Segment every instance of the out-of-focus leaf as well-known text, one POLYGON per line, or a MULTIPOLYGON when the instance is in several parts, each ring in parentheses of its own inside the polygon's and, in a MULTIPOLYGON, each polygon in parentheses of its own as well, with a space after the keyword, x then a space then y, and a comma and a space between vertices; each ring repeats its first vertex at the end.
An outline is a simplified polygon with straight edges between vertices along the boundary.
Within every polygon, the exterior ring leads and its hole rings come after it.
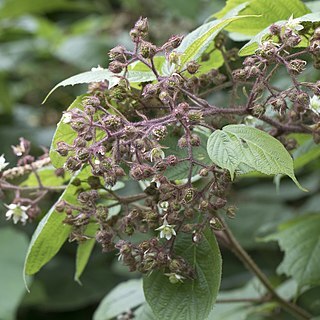
POLYGON ((90 10, 90 7, 85 5, 82 3, 76 3, 71 1, 65 0, 46 1, 40 0, 24 1, 26 0, 5 0, 0 3, 0 19, 17 17, 19 16, 27 14, 25 13, 32 14, 37 14, 46 12, 50 12, 60 10, 84 10, 82 9, 90 10))
POLYGON ((320 214, 314 214, 316 215, 303 216, 283 224, 279 226, 279 231, 264 238, 265 241, 278 241, 280 247, 285 253, 284 258, 278 269, 278 273, 283 273, 294 278, 300 287, 307 285, 320 285, 320 279, 319 267, 320 263, 320 241, 319 237, 320 223, 320 214))
POLYGON ((28 244, 28 240, 25 234, 10 227, 0 228, 0 284, 0 320, 12 320, 16 319, 16 311, 22 298, 25 293, 25 288, 22 277, 23 263, 23 258, 27 250, 28 244))
POLYGON ((142 288, 142 283, 141 279, 135 279, 120 283, 118 286, 117 286, 109 293, 103 299, 94 313, 93 320, 107 320, 112 319, 118 315, 142 304, 145 300, 142 288))

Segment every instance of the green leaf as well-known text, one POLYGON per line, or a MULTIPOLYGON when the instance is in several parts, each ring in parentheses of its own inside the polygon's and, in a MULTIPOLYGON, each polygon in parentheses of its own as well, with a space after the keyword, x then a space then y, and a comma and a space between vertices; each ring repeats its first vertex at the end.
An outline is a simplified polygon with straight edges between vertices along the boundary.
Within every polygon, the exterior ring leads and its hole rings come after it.
POLYGON ((145 300, 142 288, 142 283, 141 279, 134 279, 121 283, 115 287, 112 291, 108 293, 100 303, 93 316, 93 320, 107 320, 112 319, 118 315, 131 309, 136 307, 145 302, 145 300))
POLYGON ((295 150, 291 153, 294 159, 294 167, 295 169, 302 168, 309 163, 314 160, 319 158, 320 156, 320 146, 313 141, 312 136, 295 150))
POLYGON ((219 19, 225 16, 229 11, 242 4, 246 4, 245 8, 241 11, 241 15, 261 15, 260 19, 252 18, 248 18, 243 21, 235 21, 226 28, 228 31, 241 33, 247 35, 255 35, 259 32, 273 23, 280 20, 286 20, 292 15, 295 17, 299 17, 310 12, 310 10, 306 7, 302 1, 298 0, 248 0, 228 0, 226 6, 220 11, 213 15, 219 19))
POLYGON ((182 54, 180 62, 182 68, 184 68, 187 62, 198 59, 207 48, 221 30, 226 27, 229 23, 240 19, 247 18, 247 16, 240 16, 236 17, 232 17, 224 19, 212 21, 204 24, 199 27, 187 35, 183 40, 180 45, 175 51, 182 54))
POLYGON ((217 242, 211 230, 206 230, 203 235, 203 239, 201 243, 197 245, 193 243, 190 235, 181 234, 177 237, 175 245, 175 253, 183 257, 195 268, 197 277, 195 280, 185 279, 183 283, 171 284, 163 271, 154 271, 148 276, 144 277, 144 291, 146 299, 157 319, 166 320, 202 320, 206 318, 210 312, 214 304, 219 289, 221 277, 221 257, 217 242))
POLYGON ((92 223, 88 225, 84 234, 85 235, 91 238, 85 241, 78 244, 76 256, 76 270, 74 278, 77 282, 81 283, 80 281, 80 277, 82 274, 89 260, 90 256, 95 244, 95 234, 98 228, 98 224, 92 224, 92 223))
POLYGON ((109 82, 109 88, 111 88, 118 84, 120 80, 119 76, 111 72, 107 69, 103 69, 97 68, 96 69, 82 73, 76 75, 66 79, 56 85, 48 94, 45 98, 43 102, 44 103, 45 103, 49 96, 58 88, 62 86, 66 86, 80 84, 96 82, 100 82, 106 80, 109 82))
POLYGON ((293 160, 288 152, 282 144, 276 139, 271 136, 267 133, 252 127, 241 125, 227 125, 221 130, 217 130, 211 134, 208 140, 207 148, 208 154, 213 162, 222 168, 229 170, 232 180, 236 171, 240 174, 252 171, 257 171, 269 175, 285 174, 290 177, 301 190, 306 191, 299 183, 294 175, 293 164, 293 160))
MULTIPOLYGON (((270 26, 265 27, 262 31, 258 33, 247 43, 240 49, 239 54, 241 56, 245 56, 253 54, 261 43, 265 40, 270 38, 272 41, 277 42, 277 38, 273 37, 272 39, 271 37, 269 28, 270 26)), ((294 19, 298 24, 312 23, 315 22, 320 21, 320 14, 319 12, 317 13, 313 13, 307 14, 298 18, 294 19)), ((308 46, 308 42, 304 38, 303 41, 296 47, 304 47, 308 46)), ((283 25, 287 22, 284 20, 278 20, 280 21, 275 21, 273 22, 280 26, 285 26, 283 25)))
MULTIPOLYGON (((67 239, 71 229, 70 225, 62 224, 65 217, 65 213, 60 213, 55 210, 55 206, 54 204, 47 214, 43 218, 38 225, 34 233, 33 233, 26 257, 24 267, 24 275, 31 275, 36 273, 57 254, 61 247, 67 239)), ((76 204, 76 195, 77 187, 70 183, 58 200, 59 201, 64 200, 70 203, 76 204)), ((87 177, 88 171, 85 167, 78 175, 75 175, 71 181, 76 178, 83 179, 87 177)))
POLYGON ((24 1, 26 0, 11 0, 9 1, 1 1, 1 5, 0 16, 1 19, 8 18, 13 18, 28 14, 38 14, 48 12, 66 10, 72 10, 72 11, 85 9, 90 11, 90 6, 85 5, 81 3, 75 3, 71 1, 65 0, 46 1, 40 0, 24 1))
MULTIPOLYGON (((57 129, 56 130, 51 144, 50 151, 49 155, 50 155, 51 162, 54 167, 59 168, 63 167, 64 164, 66 160, 66 157, 61 156, 56 150, 58 142, 62 141, 68 144, 72 145, 74 140, 77 136, 77 133, 71 128, 70 124, 64 123, 63 120, 63 116, 60 121, 57 125, 57 129)), ((81 95, 75 99, 73 103, 69 106, 68 111, 74 109, 74 108, 78 108, 82 109, 82 100, 85 95, 81 95)))
MULTIPOLYGON (((43 186, 50 186, 52 187, 57 186, 61 186, 67 181, 70 179, 70 174, 67 172, 65 172, 64 177, 56 176, 55 173, 55 169, 51 165, 48 169, 48 167, 37 170, 37 173, 42 182, 43 186)), ((30 173, 27 179, 22 182, 20 186, 37 186, 39 185, 38 180, 35 174, 34 173, 30 173)))
POLYGON ((306 285, 320 285, 320 279, 319 267, 320 263, 320 237, 319 233, 320 227, 320 214, 314 214, 316 215, 303 216, 280 225, 277 233, 270 235, 264 238, 264 241, 269 241, 273 240, 278 241, 281 250, 284 251, 284 258, 277 271, 293 277, 297 282, 300 288, 306 285))
POLYGON ((12 320, 16 319, 16 311, 25 293, 25 288, 22 280, 23 258, 26 252, 28 245, 28 240, 26 235, 20 231, 17 230, 10 227, 0 228, 0 284, 1 282, 0 291, 0 319, 5 320, 12 320))
POLYGON ((204 54, 208 53, 210 55, 209 56, 208 60, 202 60, 202 56, 196 61, 200 64, 200 68, 198 70, 196 74, 198 76, 202 74, 206 73, 213 69, 217 69, 223 65, 224 63, 223 55, 222 54, 220 50, 214 49, 214 43, 212 42, 204 53, 204 54))
POLYGON ((145 303, 137 309, 135 313, 135 320, 156 320, 156 318, 153 313, 151 308, 150 307, 147 303, 145 303))

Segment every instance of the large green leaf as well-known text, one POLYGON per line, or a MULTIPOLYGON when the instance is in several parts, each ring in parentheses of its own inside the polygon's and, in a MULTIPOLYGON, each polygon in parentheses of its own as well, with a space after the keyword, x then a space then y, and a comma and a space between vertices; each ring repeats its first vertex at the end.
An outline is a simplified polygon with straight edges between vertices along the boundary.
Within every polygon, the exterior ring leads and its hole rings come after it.
MULTIPOLYGON (((38 225, 32 237, 25 260, 24 269, 24 275, 31 275, 37 272, 48 262, 55 256, 68 237, 72 226, 64 224, 65 214, 55 210, 55 206, 54 204, 47 214, 43 218, 38 225)), ((70 203, 77 204, 76 195, 77 187, 70 183, 60 197, 58 202, 64 200, 70 203)), ((83 179, 87 177, 88 171, 85 167, 79 174, 74 176, 73 179, 76 178, 83 179)))
POLYGON ((289 276, 291 276, 296 280, 300 287, 307 285, 320 285, 320 279, 319 267, 320 263, 320 236, 319 232, 320 228, 320 214, 314 214, 316 215, 303 216, 280 225, 278 232, 264 238, 265 241, 269 241, 273 240, 278 241, 280 247, 285 253, 284 258, 278 269, 278 273, 284 273, 289 276))
POLYGON ((141 279, 134 279, 121 283, 108 293, 100 303, 93 316, 93 320, 107 320, 112 319, 120 314, 129 310, 136 307, 145 302, 145 300, 142 288, 142 283, 141 279))
POLYGON ((85 241, 78 244, 76 258, 76 269, 74 278, 75 280, 76 281, 80 283, 80 277, 82 274, 88 262, 93 249, 95 244, 95 234, 98 228, 98 224, 92 223, 88 225, 84 234, 90 238, 85 241))
POLYGON ((213 162, 222 168, 229 170, 232 180, 236 171, 240 174, 252 171, 257 171, 269 175, 285 174, 289 176, 296 184, 300 189, 306 191, 301 186, 294 175, 293 164, 293 160, 288 152, 280 142, 265 132, 255 128, 243 125, 227 125, 221 130, 217 130, 211 134, 208 140, 207 148, 208 154, 213 162))
POLYGON ((228 0, 226 6, 220 11, 213 15, 217 18, 220 19, 226 15, 229 11, 242 4, 246 4, 245 8, 241 11, 241 15, 261 15, 260 19, 252 18, 248 18, 242 21, 236 21, 225 28, 229 31, 236 32, 248 35, 255 35, 259 32, 273 23, 280 20, 286 20, 292 15, 297 18, 310 12, 311 11, 299 0, 255 0, 228 0))
POLYGON ((180 61, 181 67, 185 67, 186 63, 193 60, 197 60, 207 48, 217 35, 220 31, 233 21, 241 19, 248 18, 247 16, 239 16, 235 17, 231 17, 224 19, 212 21, 204 24, 199 27, 187 35, 183 40, 180 45, 175 51, 182 54, 180 61))
MULTIPOLYGON (((270 37, 270 35, 269 24, 268 26, 258 33, 247 43, 240 49, 239 54, 241 56, 245 56, 253 54, 261 43, 266 39, 270 37)), ((304 25, 306 23, 315 22, 320 21, 320 14, 319 12, 317 13, 313 13, 307 14, 298 18, 294 19, 295 23, 304 25)), ((301 43, 299 43, 298 47, 304 47, 308 46, 308 40, 307 42, 304 38, 301 43)), ((277 25, 282 26, 287 22, 283 20, 278 20, 280 21, 274 21, 277 25)), ((271 39, 276 42, 277 41, 276 37, 271 39)))
MULTIPOLYGON (((66 171, 63 177, 55 175, 55 170, 56 169, 51 166, 49 167, 42 168, 36 171, 38 176, 41 180, 44 186, 48 186, 52 187, 56 186, 60 186, 70 179, 70 175, 66 171)), ((39 185, 38 180, 35 174, 34 173, 30 173, 27 179, 22 182, 20 186, 37 186, 39 185)))
MULTIPOLYGON (((56 150, 58 142, 62 141, 68 144, 72 145, 74 140, 77 136, 77 133, 71 128, 70 124, 66 123, 63 122, 63 116, 60 121, 57 125, 57 129, 56 130, 51 144, 50 151, 49 155, 50 155, 51 162, 54 167, 59 168, 63 167, 64 164, 66 160, 66 157, 61 156, 56 150)), ((75 99, 73 103, 69 106, 68 111, 75 108, 79 108, 82 109, 82 100, 85 95, 81 95, 75 99)))
POLYGON ((203 235, 203 239, 201 243, 197 245, 192 242, 190 235, 180 234, 177 238, 175 246, 175 253, 183 257, 195 268, 197 277, 195 280, 185 279, 183 283, 174 284, 170 283, 167 276, 161 271, 155 271, 144 278, 144 291, 146 299, 157 319, 166 320, 202 320, 206 318, 210 312, 214 304, 219 289, 221 277, 221 258, 217 242, 211 230, 206 230, 203 235))
POLYGON ((113 87, 119 83, 120 79, 117 75, 111 72, 107 69, 103 69, 97 68, 90 71, 84 72, 71 77, 64 80, 59 83, 50 91, 46 97, 43 102, 44 103, 53 92, 58 88, 62 86, 66 86, 80 84, 96 82, 100 82, 106 80, 109 82, 109 88, 113 87))
POLYGON ((0 228, 0 284, 1 282, 0 291, 0 320, 12 320, 16 319, 16 311, 22 298, 25 293, 25 288, 22 280, 23 258, 26 252, 28 245, 28 240, 25 234, 10 227, 0 228))

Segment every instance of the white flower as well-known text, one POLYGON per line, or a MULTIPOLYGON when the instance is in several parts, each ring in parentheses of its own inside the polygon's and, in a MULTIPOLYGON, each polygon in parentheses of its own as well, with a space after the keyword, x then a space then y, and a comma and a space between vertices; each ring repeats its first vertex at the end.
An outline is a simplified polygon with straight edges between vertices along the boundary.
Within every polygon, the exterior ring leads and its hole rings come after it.
POLYGON ((293 15, 291 15, 287 22, 285 26, 290 29, 295 31, 299 31, 303 29, 305 27, 299 23, 300 21, 299 19, 295 19, 294 20, 293 15))
POLYGON ((25 224, 28 218, 29 218, 26 212, 31 207, 29 206, 23 206, 19 204, 15 204, 11 203, 13 204, 7 205, 5 203, 6 208, 9 209, 6 213, 7 220, 11 219, 12 217, 14 224, 15 224, 20 221, 23 223, 21 224, 25 224))
POLYGON ((69 112, 64 112, 62 119, 62 123, 63 123, 67 124, 71 122, 72 118, 72 114, 69 112))
POLYGON ((164 220, 163 225, 156 229, 154 230, 156 231, 160 231, 160 238, 167 238, 165 239, 169 240, 173 237, 171 236, 176 236, 176 231, 174 229, 175 225, 169 225, 165 217, 164 220))
POLYGON ((318 115, 320 115, 320 100, 319 96, 314 95, 310 100, 309 105, 310 110, 311 110, 318 115))
POLYGON ((6 161, 6 160, 3 154, 0 156, 0 171, 2 171, 9 163, 4 161, 6 161))
POLYGON ((153 162, 160 159, 164 159, 165 155, 165 154, 162 150, 161 148, 153 148, 150 152, 150 161, 153 162))
POLYGON ((165 275, 169 277, 169 281, 173 284, 175 284, 179 282, 183 282, 183 278, 184 279, 186 278, 178 274, 174 273, 165 273, 165 275))

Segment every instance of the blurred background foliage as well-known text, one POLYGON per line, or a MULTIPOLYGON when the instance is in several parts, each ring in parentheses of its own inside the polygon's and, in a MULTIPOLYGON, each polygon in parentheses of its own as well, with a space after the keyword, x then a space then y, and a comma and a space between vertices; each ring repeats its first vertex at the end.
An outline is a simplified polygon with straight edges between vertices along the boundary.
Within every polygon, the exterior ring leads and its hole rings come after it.
MULTIPOLYGON (((76 0, 57 0, 53 1, 35 0, 0 0, 0 156, 3 152, 9 161, 14 161, 11 151, 11 145, 17 144, 19 137, 23 136, 34 144, 49 147, 57 123, 63 110, 74 100, 75 96, 86 91, 86 86, 69 87, 57 90, 43 107, 40 103, 55 84, 68 77, 100 65, 106 67, 108 63, 107 51, 119 43, 130 47, 128 32, 139 16, 149 17, 152 41, 159 45, 173 34, 184 34, 198 26, 209 16, 224 6, 225 0, 76 0)), ((0 229, 0 320, 80 319, 90 319, 102 298, 117 284, 138 275, 126 272, 112 255, 102 254, 97 246, 81 279, 82 286, 73 280, 76 245, 67 243, 61 252, 29 282, 31 293, 26 293, 22 278, 22 268, 27 246, 35 225, 14 228, 4 218, 4 208, 1 203, 0 229)), ((256 238, 275 230, 276 225, 290 217, 319 211, 319 195, 318 162, 313 160, 302 173, 302 184, 310 190, 309 194, 303 194, 289 180, 282 183, 279 195, 270 180, 247 179, 237 184, 232 193, 232 201, 239 208, 237 218, 230 222, 231 227, 240 241, 266 273, 278 284, 282 281, 275 271, 283 256, 275 244, 258 242, 256 238)), ((236 258, 223 250, 223 290, 238 289, 237 294, 241 296, 249 288, 244 286, 251 276, 236 258)), ((317 308, 320 314, 319 288, 314 288, 301 296, 298 301, 307 309, 317 308)), ((240 320, 238 308, 232 305, 217 309, 228 314, 228 320, 240 320)), ((257 315, 247 308, 240 319, 271 319, 262 312, 257 315)), ((292 319, 287 314, 279 314, 278 319, 292 319)), ((52 204, 52 199, 47 199, 44 209, 52 204)), ((224 99, 222 93, 214 99, 224 99)), ((278 81, 286 81, 279 77, 278 81)))

